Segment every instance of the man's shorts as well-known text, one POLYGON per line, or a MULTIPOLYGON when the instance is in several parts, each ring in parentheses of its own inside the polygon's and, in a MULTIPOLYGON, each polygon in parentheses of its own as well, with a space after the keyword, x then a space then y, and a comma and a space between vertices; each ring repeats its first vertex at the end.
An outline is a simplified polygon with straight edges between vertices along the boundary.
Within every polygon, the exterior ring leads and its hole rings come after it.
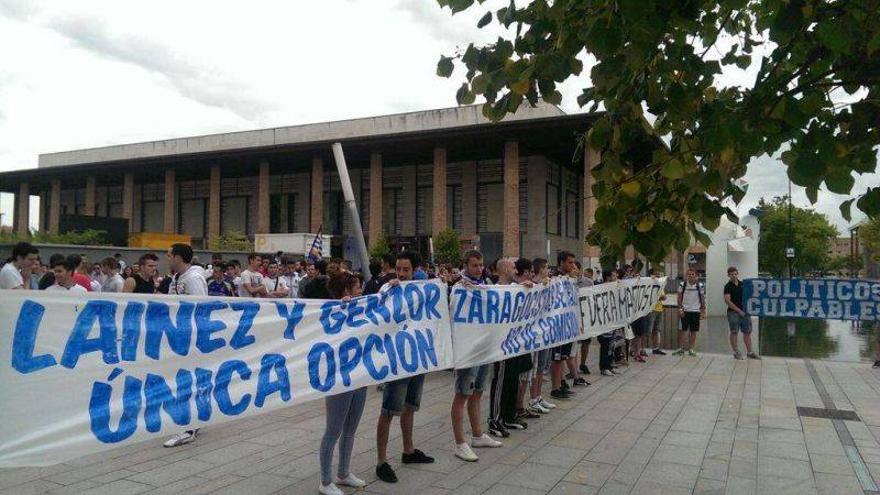
POLYGON ((729 330, 731 334, 735 334, 740 331, 744 334, 750 334, 752 331, 751 319, 748 315, 744 316, 740 316, 736 311, 727 311, 727 317, 729 325, 729 330))
POLYGON ((455 370, 455 394, 470 396, 475 392, 483 392, 489 369, 489 364, 469 368, 459 369, 455 370))
POLYGON ((399 416, 403 411, 406 408, 416 411, 419 409, 425 375, 418 375, 385 383, 384 386, 382 404, 382 413, 391 416, 399 416))
MULTIPOLYGON (((543 349, 535 353, 535 357, 534 361, 536 365, 534 369, 539 373, 546 373, 549 371, 552 351, 551 349, 543 349)), ((880 335, 880 332, 877 333, 880 335)))
POLYGON ((700 312, 685 312, 683 317, 681 319, 681 330, 684 331, 698 332, 700 329, 700 312))
POLYGON ((664 314, 664 312, 660 311, 651 311, 652 325, 652 331, 655 333, 660 333, 661 331, 664 314))
POLYGON ((641 337, 645 335, 647 329, 650 324, 650 322, 647 315, 642 317, 635 320, 631 325, 633 333, 635 337, 641 337))
POLYGON ((573 343, 567 343, 553 348, 552 359, 554 361, 564 361, 572 356, 573 343))

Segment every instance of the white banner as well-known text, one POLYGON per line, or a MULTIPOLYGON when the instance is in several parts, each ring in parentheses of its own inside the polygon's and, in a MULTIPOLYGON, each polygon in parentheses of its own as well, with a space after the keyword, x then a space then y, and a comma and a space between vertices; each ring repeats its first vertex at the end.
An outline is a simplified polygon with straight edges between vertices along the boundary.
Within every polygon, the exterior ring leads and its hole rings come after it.
POLYGON ((481 286, 476 288, 470 288, 459 285, 454 288, 450 297, 450 312, 455 360, 455 368, 460 369, 498 361, 515 356, 555 347, 584 337, 578 306, 578 290, 574 279, 558 277, 546 285, 538 285, 532 288, 516 285, 481 286))
POLYGON ((596 336, 623 327, 639 318, 648 314, 659 299, 660 293, 665 286, 666 278, 641 277, 637 279, 627 279, 579 289, 580 310, 583 320, 583 326, 586 330, 584 338, 596 336))
POLYGON ((0 339, 0 401, 3 410, 0 426, 0 467, 49 465, 104 450, 123 443, 168 435, 187 429, 221 423, 309 401, 376 383, 453 367, 453 358, 446 285, 435 281, 405 283, 385 294, 361 297, 346 303, 335 301, 149 296, 133 294, 90 294, 86 296, 24 291, 0 291, 0 320, 8 326, 0 339))

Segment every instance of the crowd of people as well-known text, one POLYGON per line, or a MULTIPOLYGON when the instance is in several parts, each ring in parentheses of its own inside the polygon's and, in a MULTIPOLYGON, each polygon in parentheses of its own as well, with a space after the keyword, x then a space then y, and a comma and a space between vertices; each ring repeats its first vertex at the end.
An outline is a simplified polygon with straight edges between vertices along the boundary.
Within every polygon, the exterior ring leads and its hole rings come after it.
MULTIPOLYGON (((0 288, 57 291, 84 294, 88 292, 116 292, 262 298, 348 299, 386 291, 405 280, 438 279, 450 288, 462 287, 468 290, 495 284, 531 287, 549 282, 555 277, 571 277, 582 287, 639 276, 640 267, 629 266, 599 273, 581 267, 574 254, 560 251, 553 269, 546 259, 502 258, 487 264, 479 251, 466 251, 459 266, 426 264, 413 252, 385 256, 370 263, 371 278, 366 284, 346 260, 301 261, 278 253, 271 255, 249 254, 244 267, 237 259, 225 260, 217 253, 207 266, 200 265, 189 244, 174 244, 166 253, 169 274, 159 275, 157 254, 147 253, 130 265, 118 254, 91 264, 85 255, 51 255, 48 264, 42 264, 38 248, 23 242, 14 247, 11 258, 0 270, 0 288)), ((553 401, 570 400, 577 388, 591 385, 585 377, 592 374, 587 362, 591 343, 588 339, 471 368, 455 370, 450 415, 454 440, 454 456, 472 463, 480 458, 474 449, 499 448, 513 432, 527 429, 530 421, 538 421, 557 407, 553 401), (481 401, 487 386, 489 390, 488 419, 481 418, 481 401), (544 377, 549 375, 550 390, 545 396, 544 377), (465 416, 471 433, 465 433, 465 416)), ((340 486, 362 487, 366 484, 349 471, 354 439, 366 403, 366 387, 326 398, 326 429, 320 445, 321 478, 318 492, 325 495, 341 495, 340 486), (339 460, 334 477, 332 466, 333 452, 338 450, 339 460)), ((377 451, 376 475, 382 481, 393 484, 398 478, 388 459, 388 444, 393 417, 399 417, 403 446, 401 463, 432 463, 435 459, 416 448, 413 436, 414 417, 420 406, 425 375, 416 375, 382 384, 381 412, 376 427, 377 451)), ((628 365, 630 359, 643 364, 651 354, 661 356, 661 333, 665 294, 647 315, 624 327, 598 336, 600 374, 614 377, 617 367, 628 365)), ((692 269, 679 285, 677 304, 682 324, 677 355, 694 354, 695 336, 705 315, 705 289, 692 269)), ((734 315, 729 314, 732 348, 736 347, 735 327, 747 337, 751 329, 742 310, 742 294, 734 267, 730 270, 731 281, 725 288, 725 300, 734 315)), ((175 434, 163 444, 172 448, 194 441, 200 430, 192 429, 175 434)), ((745 338, 749 357, 756 358, 749 339, 745 338)), ((655 270, 650 275, 660 277, 661 273, 655 270)))

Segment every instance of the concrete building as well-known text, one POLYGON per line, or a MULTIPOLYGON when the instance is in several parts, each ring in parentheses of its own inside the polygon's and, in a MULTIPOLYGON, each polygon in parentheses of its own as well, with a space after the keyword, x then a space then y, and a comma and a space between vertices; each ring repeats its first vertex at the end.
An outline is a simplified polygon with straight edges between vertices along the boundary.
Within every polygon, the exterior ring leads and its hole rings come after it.
MULTIPOLYGON (((596 115, 567 115, 555 106, 542 104, 535 108, 525 106, 499 124, 485 120, 478 105, 349 120, 128 144, 39 155, 39 168, 0 173, 0 190, 16 194, 15 229, 28 230, 28 197, 40 197, 40 230, 58 231, 65 215, 94 217, 97 225, 109 217, 126 219, 129 233, 150 232, 189 234, 195 247, 203 247, 211 237, 229 233, 323 232, 334 235, 333 254, 349 257, 351 229, 329 145, 336 141, 343 143, 364 228, 370 245, 382 234, 396 247, 408 247, 427 254, 429 236, 449 226, 459 232, 467 246, 478 246, 489 259, 501 255, 546 256, 548 251, 570 250, 587 259, 599 256, 582 241, 595 213, 594 200, 584 200, 591 183, 590 171, 599 161, 598 154, 578 145, 596 115)), ((646 151, 653 147, 646 138, 646 151)))

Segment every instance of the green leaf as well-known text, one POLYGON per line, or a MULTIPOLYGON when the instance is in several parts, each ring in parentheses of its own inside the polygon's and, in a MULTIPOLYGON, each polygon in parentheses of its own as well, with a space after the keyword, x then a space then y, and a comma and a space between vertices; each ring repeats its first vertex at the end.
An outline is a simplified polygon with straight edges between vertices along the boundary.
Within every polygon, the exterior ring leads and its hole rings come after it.
POLYGON ((831 192, 839 194, 848 194, 851 190, 854 184, 855 180, 850 170, 843 170, 839 168, 832 168, 825 178, 825 184, 831 192))
POLYGON ((542 96, 544 100, 548 103, 555 105, 561 104, 562 100, 562 95, 558 90, 553 90, 549 92, 542 92, 542 96))
POLYGON ((453 14, 463 11, 470 7, 473 4, 474 0, 449 0, 448 3, 451 9, 453 14))
POLYGON ((839 22, 832 20, 819 23, 815 29, 816 34, 823 44, 833 51, 839 53, 843 53, 846 49, 848 44, 847 39, 847 35, 841 27, 839 22))
POLYGON ((491 12, 492 11, 488 12, 478 21, 477 26, 478 28, 482 28, 489 24, 492 20, 493 17, 491 12))
POLYGON ((805 187, 805 192, 811 204, 815 204, 817 202, 818 198, 818 188, 812 187, 807 187, 806 189, 805 187))
POLYGON ((437 64, 437 70, 436 72, 438 76, 446 78, 450 77, 454 69, 453 59, 450 57, 441 56, 437 64))
POLYGON ((661 170, 661 174, 668 179, 673 180, 677 180, 683 178, 685 175, 685 170, 683 165, 679 159, 673 158, 663 165, 661 170))
POLYGON ((488 86, 488 77, 484 74, 480 74, 475 76, 471 83, 472 91, 476 94, 484 94, 488 86))
POLYGON ((737 57, 736 58, 736 64, 739 68, 744 70, 748 68, 751 64, 752 59, 750 55, 742 55, 737 57))
POLYGON ((851 222, 851 207, 856 198, 852 198, 845 201, 841 204, 839 208, 842 216, 847 222, 851 222))
POLYGON ((638 196, 641 191, 641 184, 637 181, 633 180, 625 183, 621 185, 621 192, 627 196, 633 198, 638 196))
POLYGON ((870 57, 876 51, 880 48, 880 31, 879 31, 873 35, 873 36, 869 41, 866 48, 867 53, 870 57))
POLYGON ((468 83, 463 83, 459 89, 456 94, 456 98, 459 105, 470 105, 474 103, 475 99, 475 95, 469 88, 468 83))

